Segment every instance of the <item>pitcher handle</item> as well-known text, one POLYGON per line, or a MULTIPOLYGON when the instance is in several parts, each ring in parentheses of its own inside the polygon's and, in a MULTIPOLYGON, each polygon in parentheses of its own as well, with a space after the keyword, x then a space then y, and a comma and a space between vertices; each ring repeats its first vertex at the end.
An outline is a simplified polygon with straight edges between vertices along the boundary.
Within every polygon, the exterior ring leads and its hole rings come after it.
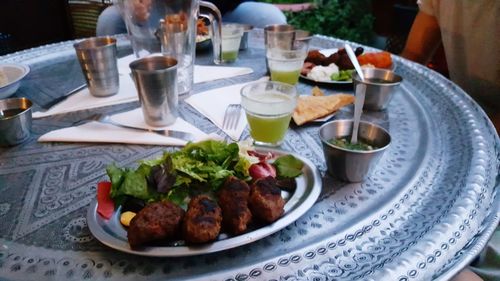
POLYGON ((200 17, 207 18, 210 22, 210 29, 213 53, 214 63, 217 64, 222 64, 221 49, 222 28, 221 30, 222 22, 222 17, 219 9, 212 3, 204 1, 200 1, 200 17))

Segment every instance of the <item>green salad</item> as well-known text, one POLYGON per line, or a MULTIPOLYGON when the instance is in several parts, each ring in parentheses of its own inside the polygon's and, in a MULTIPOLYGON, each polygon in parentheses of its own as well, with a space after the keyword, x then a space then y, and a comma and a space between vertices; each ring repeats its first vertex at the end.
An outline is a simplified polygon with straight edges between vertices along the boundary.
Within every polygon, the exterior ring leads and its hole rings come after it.
POLYGON ((339 70, 339 72, 333 73, 330 78, 334 81, 348 81, 352 80, 352 74, 353 74, 355 70, 353 69, 350 69, 346 70, 339 70))
POLYGON ((202 193, 212 193, 217 191, 229 176, 234 176, 247 181, 255 178, 251 171, 257 170, 263 164, 270 166, 271 170, 275 170, 275 176, 279 178, 293 178, 301 174, 302 162, 291 155, 284 155, 276 159, 272 165, 255 156, 258 153, 236 143, 228 143, 212 140, 195 143, 190 143, 180 150, 172 152, 166 152, 158 159, 140 161, 138 167, 134 169, 117 167, 116 165, 109 165, 106 170, 111 182, 111 197, 116 205, 122 205, 129 198, 139 199, 147 203, 162 200, 167 200, 182 206, 186 205, 191 195, 202 193))

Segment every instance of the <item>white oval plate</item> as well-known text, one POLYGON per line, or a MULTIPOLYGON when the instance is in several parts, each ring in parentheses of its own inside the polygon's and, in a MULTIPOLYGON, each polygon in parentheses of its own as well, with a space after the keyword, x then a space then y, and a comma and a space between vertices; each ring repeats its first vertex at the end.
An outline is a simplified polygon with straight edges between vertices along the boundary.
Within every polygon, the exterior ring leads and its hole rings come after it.
POLYGON ((122 252, 144 256, 165 257, 173 257, 197 255, 211 253, 233 248, 253 242, 272 234, 280 230, 296 220, 308 211, 313 205, 321 192, 322 182, 319 172, 313 163, 309 160, 299 155, 279 150, 259 148, 258 150, 262 152, 271 152, 278 156, 286 154, 291 154, 302 161, 304 164, 301 177, 296 178, 297 186, 295 192, 291 193, 282 191, 282 195, 286 202, 284 215, 274 223, 257 228, 243 234, 231 237, 224 233, 220 234, 217 241, 195 246, 186 246, 182 243, 178 246, 171 245, 149 246, 138 249, 131 249, 128 243, 127 236, 127 230, 120 224, 120 215, 121 207, 117 209, 109 220, 102 218, 97 212, 97 202, 95 199, 90 205, 87 212, 87 221, 89 229, 95 238, 107 246, 122 252))

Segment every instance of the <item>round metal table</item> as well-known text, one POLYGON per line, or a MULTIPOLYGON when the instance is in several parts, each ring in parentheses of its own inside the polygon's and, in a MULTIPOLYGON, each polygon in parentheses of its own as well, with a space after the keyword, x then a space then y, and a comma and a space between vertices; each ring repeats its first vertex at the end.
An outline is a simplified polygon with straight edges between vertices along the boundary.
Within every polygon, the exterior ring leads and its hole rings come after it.
MULTIPOLYGON (((60 143, 37 143, 37 138, 48 131, 69 126, 94 112, 112 113, 137 107, 138 103, 132 103, 70 113, 34 120, 31 139, 22 145, 0 149, 0 278, 7 280, 185 280, 447 280, 470 262, 485 245, 499 221, 499 170, 500 140, 488 118, 475 102, 453 83, 431 70, 394 56, 395 71, 405 79, 386 112, 364 112, 362 119, 380 124, 390 131, 393 142, 367 180, 363 183, 349 184, 335 180, 327 175, 318 133, 319 123, 291 128, 282 147, 307 158, 318 167, 322 174, 323 188, 319 199, 307 213, 280 231, 250 244, 217 253, 190 257, 150 258, 125 254, 106 247, 95 240, 87 228, 86 217, 87 208, 95 196, 96 183, 106 178, 104 166, 114 162, 121 166, 132 166, 140 159, 158 156, 168 147, 136 145, 60 143)), ((0 57, 0 61, 28 64, 32 70, 15 96, 27 96, 36 104, 43 105, 82 83, 83 79, 71 42, 62 42, 0 57)), ((250 33, 250 48, 240 53, 236 66, 253 67, 254 74, 195 85, 193 93, 259 78, 266 74, 261 29, 250 33)), ((217 127, 185 103, 180 103, 180 116, 207 133, 223 134, 217 127)), ((344 41, 316 35, 311 41, 311 48, 334 48, 344 45, 344 41)), ((131 52, 129 41, 119 35, 119 52, 122 56, 131 52)), ((211 53, 199 53, 196 60, 200 64, 211 64, 211 53)), ((353 109, 345 108, 334 118, 351 118, 353 109)), ((310 93, 312 85, 300 83, 297 89, 305 94, 310 93)), ((351 87, 335 88, 323 89, 328 92, 352 92, 351 87)), ((241 139, 249 137, 246 130, 241 139)))

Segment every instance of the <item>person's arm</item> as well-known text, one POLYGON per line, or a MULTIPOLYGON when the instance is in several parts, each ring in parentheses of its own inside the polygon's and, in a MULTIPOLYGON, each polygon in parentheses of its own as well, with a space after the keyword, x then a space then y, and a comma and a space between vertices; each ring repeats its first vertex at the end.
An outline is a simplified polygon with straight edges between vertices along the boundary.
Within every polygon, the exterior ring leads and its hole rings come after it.
POLYGON ((423 64, 427 63, 432 57, 441 42, 441 35, 439 25, 435 17, 419 11, 415 19, 410 32, 404 49, 401 56, 410 60, 423 64))

